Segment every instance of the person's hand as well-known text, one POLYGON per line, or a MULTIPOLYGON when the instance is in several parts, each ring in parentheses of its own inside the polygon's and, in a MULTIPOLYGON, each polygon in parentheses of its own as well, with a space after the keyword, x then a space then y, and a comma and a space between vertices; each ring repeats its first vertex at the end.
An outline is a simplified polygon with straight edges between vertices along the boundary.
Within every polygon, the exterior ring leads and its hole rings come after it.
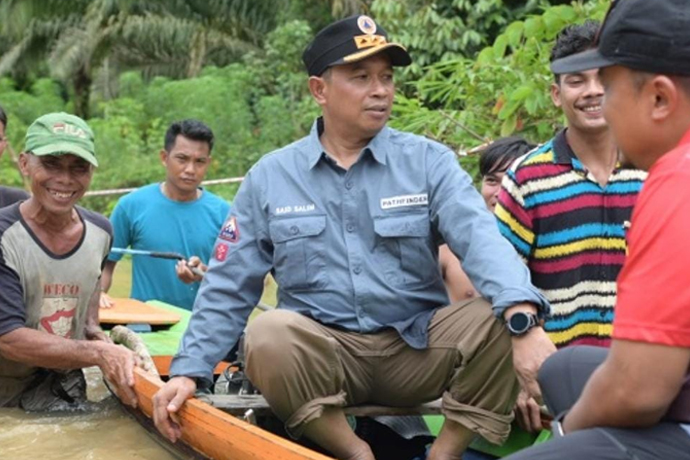
POLYGON ((524 430, 531 433, 535 433, 540 432, 543 428, 541 417, 541 411, 540 407, 532 397, 528 395, 526 391, 521 389, 515 406, 515 414, 518 425, 524 430))
POLYGON ((108 343, 113 343, 111 339, 105 334, 98 324, 91 324, 90 322, 86 324, 84 331, 85 333, 85 338, 88 340, 98 341, 102 341, 108 343))
POLYGON ((182 376, 177 376, 169 380, 153 397, 153 417, 156 428, 168 439, 174 443, 181 437, 181 426, 177 417, 177 413, 187 399, 191 398, 194 394, 196 390, 196 383, 193 379, 182 376))
POLYGON ((521 388, 539 404, 542 403, 541 391, 537 381, 538 371, 545 360, 552 354, 556 352, 556 348, 545 332, 542 327, 534 327, 524 335, 512 338, 513 354, 513 361, 515 369, 521 388))
POLYGON ((115 301, 106 293, 101 291, 100 295, 99 304, 100 308, 111 308, 115 305, 115 301))
POLYGON ((134 368, 137 364, 137 358, 134 352, 120 345, 108 343, 97 342, 93 344, 98 346, 99 358, 98 365, 104 376, 114 387, 116 393, 123 402, 133 407, 137 407, 137 396, 133 389, 134 383, 134 368))
POLYGON ((176 274, 180 280, 187 284, 200 281, 207 269, 207 266, 203 264, 198 256, 193 256, 187 261, 181 260, 176 263, 176 274))

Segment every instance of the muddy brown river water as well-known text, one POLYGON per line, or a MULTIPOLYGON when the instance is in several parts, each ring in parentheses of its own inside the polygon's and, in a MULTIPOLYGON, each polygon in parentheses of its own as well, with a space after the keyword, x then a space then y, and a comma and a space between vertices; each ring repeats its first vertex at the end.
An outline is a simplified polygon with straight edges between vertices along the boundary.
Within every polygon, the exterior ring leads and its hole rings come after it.
POLYGON ((5 460, 125 460, 134 459, 157 460, 177 460, 178 458, 160 445, 141 427, 122 410, 117 403, 109 394, 102 382, 100 372, 96 369, 88 369, 89 399, 95 402, 95 410, 79 414, 28 414, 16 409, 0 409, 0 459, 5 460))

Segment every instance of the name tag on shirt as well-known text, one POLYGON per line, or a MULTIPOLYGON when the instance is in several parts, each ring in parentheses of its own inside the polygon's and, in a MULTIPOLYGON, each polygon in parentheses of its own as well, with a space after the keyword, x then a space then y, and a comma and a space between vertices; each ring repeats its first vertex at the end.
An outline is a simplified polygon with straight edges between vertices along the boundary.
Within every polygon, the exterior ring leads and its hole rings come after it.
POLYGON ((405 195, 386 198, 381 198, 381 208, 385 210, 390 209, 402 207, 417 206, 424 206, 428 205, 428 194, 405 195))
POLYGON ((278 215, 289 213, 302 213, 314 211, 316 209, 313 203, 302 205, 296 205, 292 206, 292 205, 280 207, 275 208, 275 214, 278 215))

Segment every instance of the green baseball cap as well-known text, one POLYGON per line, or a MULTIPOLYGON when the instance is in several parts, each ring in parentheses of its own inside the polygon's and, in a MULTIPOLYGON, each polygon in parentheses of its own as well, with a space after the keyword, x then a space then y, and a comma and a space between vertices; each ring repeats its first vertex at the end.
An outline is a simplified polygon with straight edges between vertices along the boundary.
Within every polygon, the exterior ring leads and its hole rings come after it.
POLYGON ((78 117, 64 112, 45 114, 35 120, 28 129, 25 140, 25 150, 38 156, 72 154, 82 158, 97 167, 98 162, 95 156, 94 139, 94 134, 85 121, 78 117))

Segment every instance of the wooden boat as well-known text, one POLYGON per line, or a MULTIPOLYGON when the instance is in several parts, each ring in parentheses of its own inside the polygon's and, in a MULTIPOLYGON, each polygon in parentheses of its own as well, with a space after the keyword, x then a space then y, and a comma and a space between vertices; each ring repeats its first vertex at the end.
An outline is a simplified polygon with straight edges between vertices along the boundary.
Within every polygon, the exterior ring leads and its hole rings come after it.
MULTIPOLYGON (((283 438, 221 410, 202 400, 195 398, 188 400, 179 413, 182 428, 182 439, 173 445, 156 430, 152 420, 153 396, 164 383, 159 377, 138 367, 135 371, 135 390, 139 403, 138 409, 134 409, 123 404, 123 408, 162 443, 177 454, 192 458, 224 460, 264 459, 287 460, 333 460, 328 457, 283 438)), ((146 325, 156 327, 150 332, 138 334, 149 349, 158 372, 165 378, 168 373, 170 361, 189 319, 189 312, 160 302, 152 302, 142 306, 130 299, 115 299, 116 308, 106 311, 104 326, 120 323, 135 325, 134 329, 146 329, 146 325), (169 318, 178 316, 177 321, 168 321, 164 326, 159 320, 164 317, 169 318), (142 311, 131 311, 138 305, 142 311), (134 313, 128 317, 127 312, 134 313)), ((217 368, 218 373, 226 367, 226 363, 217 368)))
MULTIPOLYGON (((135 410, 123 404, 123 408, 166 447, 191 458, 223 460, 265 459, 288 460, 327 460, 331 458, 272 433, 256 425, 256 419, 272 418, 272 413, 266 401, 259 395, 203 395, 202 399, 190 399, 179 413, 182 426, 182 439, 173 445, 157 431, 152 420, 152 397, 163 384, 161 378, 136 368, 135 375, 135 391, 139 399, 139 408, 135 410)), ((144 315, 141 311, 138 316, 129 318, 135 323, 133 329, 151 329, 151 332, 139 334, 151 355, 153 364, 163 378, 167 376, 171 360, 191 316, 189 312, 161 302, 147 302, 147 307, 155 307, 168 314, 168 320, 177 315, 179 320, 163 325, 154 317, 156 312, 146 308, 150 322, 145 324, 138 323, 144 315)), ((437 434, 442 422, 440 400, 410 408, 398 408, 368 405, 345 408, 346 414, 361 417, 400 415, 423 415, 433 434, 437 434)), ((502 457, 515 451, 517 446, 494 446, 487 443, 482 447, 502 457)), ((220 363, 214 372, 219 375, 228 367, 229 363, 220 363)), ((529 438, 517 440, 520 448, 531 443, 529 438)), ((109 324, 127 322, 121 318, 109 324)), ((116 316, 114 311, 105 316, 116 316)))
MULTIPOLYGON (((199 457, 220 460, 261 459, 292 460, 328 460, 329 458, 246 422, 195 398, 189 400, 179 412, 180 422, 183 428, 181 441, 188 447, 185 452, 190 453, 189 448, 193 449, 199 457)), ((150 422, 152 415, 152 397, 163 383, 160 379, 138 368, 135 377, 135 391, 139 399, 139 409, 150 422)))

